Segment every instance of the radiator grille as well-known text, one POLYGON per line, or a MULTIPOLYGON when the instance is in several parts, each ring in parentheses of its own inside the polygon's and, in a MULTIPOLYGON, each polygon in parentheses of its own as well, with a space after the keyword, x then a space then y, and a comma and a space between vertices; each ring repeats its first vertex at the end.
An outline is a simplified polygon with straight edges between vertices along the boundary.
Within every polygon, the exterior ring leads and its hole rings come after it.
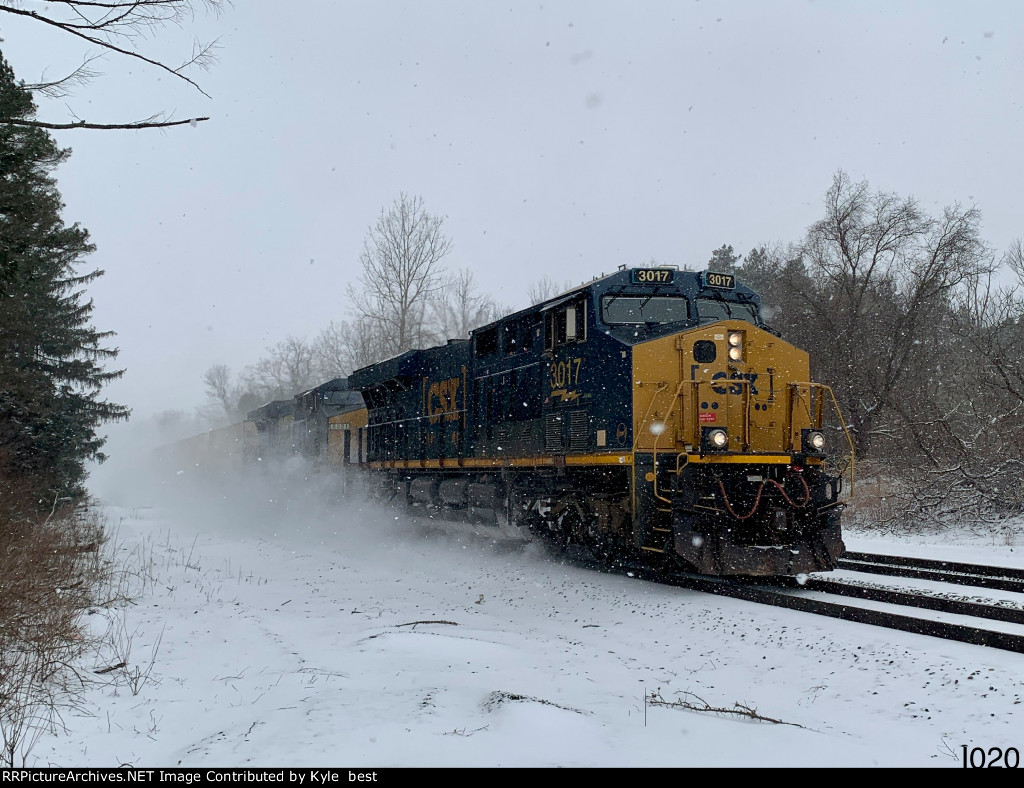
POLYGON ((545 424, 544 443, 546 451, 561 451, 563 448, 563 442, 562 427, 563 417, 559 414, 548 414, 545 418, 545 424))
POLYGON ((570 414, 569 425, 570 438, 569 443, 570 450, 575 451, 584 450, 589 447, 589 414, 585 411, 577 411, 570 414))

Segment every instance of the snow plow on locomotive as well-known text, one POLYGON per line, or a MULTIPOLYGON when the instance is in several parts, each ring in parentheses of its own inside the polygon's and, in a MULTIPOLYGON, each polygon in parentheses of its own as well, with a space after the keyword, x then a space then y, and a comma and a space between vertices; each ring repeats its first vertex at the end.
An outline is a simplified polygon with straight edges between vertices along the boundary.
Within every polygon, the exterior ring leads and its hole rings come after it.
POLYGON ((842 471, 852 472, 852 446, 829 388, 810 381, 809 354, 787 343, 763 323, 758 296, 729 275, 661 267, 623 269, 474 331, 469 339, 402 355, 354 372, 347 387, 362 394, 367 411, 367 427, 358 427, 358 461, 381 494, 407 504, 485 520, 504 531, 527 529, 559 544, 580 543, 601 559, 641 555, 657 563, 674 562, 701 573, 716 575, 788 575, 832 569, 841 554, 842 471), (832 435, 850 445, 844 467, 828 436, 826 410, 834 414, 832 435))

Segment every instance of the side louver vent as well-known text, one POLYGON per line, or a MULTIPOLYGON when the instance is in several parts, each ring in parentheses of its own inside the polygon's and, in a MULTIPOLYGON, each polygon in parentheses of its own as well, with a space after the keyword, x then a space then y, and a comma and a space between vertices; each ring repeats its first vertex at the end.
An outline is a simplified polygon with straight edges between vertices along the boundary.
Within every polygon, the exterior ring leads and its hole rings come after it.
POLYGON ((563 448, 563 443, 562 426, 563 418, 561 414, 548 414, 545 418, 545 432, 544 439, 545 450, 550 451, 561 451, 563 448))
POLYGON ((590 443, 589 416, 586 411, 577 411, 570 414, 570 436, 569 447, 571 451, 578 451, 587 449, 590 443))

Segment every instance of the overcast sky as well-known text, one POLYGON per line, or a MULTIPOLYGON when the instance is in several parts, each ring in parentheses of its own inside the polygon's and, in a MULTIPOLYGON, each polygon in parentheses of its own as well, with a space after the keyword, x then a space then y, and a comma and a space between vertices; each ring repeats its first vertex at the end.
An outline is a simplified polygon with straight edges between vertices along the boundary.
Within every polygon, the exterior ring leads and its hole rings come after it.
MULTIPOLYGON (((1016 2, 809 2, 802 0, 600 2, 596 0, 531 3, 242 0, 220 17, 197 19, 199 38, 221 37, 220 61, 198 79, 211 100, 158 71, 109 57, 99 66, 107 75, 68 101, 43 103, 45 120, 71 120, 67 107, 92 123, 139 119, 161 110, 212 117, 209 122, 162 132, 56 132, 75 153, 59 173, 68 222, 81 221, 99 248, 90 261, 107 273, 91 287, 97 328, 115 330, 126 376, 107 392, 142 416, 173 407, 190 410, 203 401, 202 372, 216 362, 240 369, 288 334, 312 338, 327 322, 350 317, 344 288, 358 272, 358 255, 369 224, 402 192, 422 196, 428 210, 445 216, 454 247, 446 263, 474 270, 481 285, 501 303, 523 307, 527 285, 544 276, 581 281, 619 266, 651 261, 699 267, 725 242, 742 254, 763 243, 796 241, 822 213, 822 198, 837 168, 880 189, 914 195, 931 212, 957 201, 982 210, 985 237, 997 254, 1024 232, 1021 176, 1024 171, 1024 4, 1016 2)), ((29 23, 0 18, 3 51, 20 77, 32 82, 80 60, 77 43, 29 23)), ((148 51, 180 58, 192 38, 171 28, 148 51)))

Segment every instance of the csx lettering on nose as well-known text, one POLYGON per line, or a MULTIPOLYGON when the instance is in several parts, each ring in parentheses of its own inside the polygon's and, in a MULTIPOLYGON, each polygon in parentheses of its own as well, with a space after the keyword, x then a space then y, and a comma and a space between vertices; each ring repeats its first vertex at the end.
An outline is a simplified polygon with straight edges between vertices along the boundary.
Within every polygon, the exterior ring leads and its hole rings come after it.
MULTIPOLYGON (((744 372, 734 372, 728 375, 724 372, 717 372, 712 376, 712 380, 728 379, 731 380, 744 380, 749 381, 750 394, 755 397, 758 393, 755 383, 760 373, 744 372)), ((730 385, 727 391, 725 387, 712 385, 712 391, 718 394, 729 394, 738 395, 742 394, 744 387, 739 385, 730 385)))

